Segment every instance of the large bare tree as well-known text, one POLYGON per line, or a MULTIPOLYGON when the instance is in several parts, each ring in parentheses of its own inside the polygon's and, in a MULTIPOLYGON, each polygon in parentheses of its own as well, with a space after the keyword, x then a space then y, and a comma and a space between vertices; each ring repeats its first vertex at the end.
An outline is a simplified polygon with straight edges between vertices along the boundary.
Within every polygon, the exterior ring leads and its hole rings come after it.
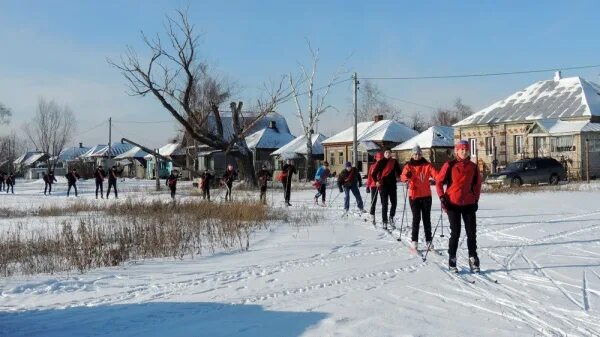
POLYGON ((178 9, 175 18, 167 16, 165 26, 165 38, 158 34, 151 39, 142 32, 142 38, 151 55, 144 63, 130 46, 126 54, 122 56, 120 62, 107 61, 121 71, 128 83, 131 95, 138 96, 153 95, 159 102, 181 125, 188 135, 199 142, 218 150, 222 150, 236 158, 246 182, 256 186, 257 182, 251 153, 244 138, 257 122, 275 109, 286 97, 283 78, 278 85, 269 87, 264 98, 258 99, 256 111, 245 117, 242 112, 243 102, 231 102, 229 106, 231 115, 231 134, 225 133, 222 116, 221 105, 229 97, 229 93, 220 89, 220 82, 206 73, 207 65, 199 57, 199 37, 194 30, 194 25, 190 23, 187 11, 178 9))
POLYGON ((25 148, 25 141, 20 137, 14 131, 7 135, 0 136, 0 171, 9 172, 14 172, 14 161, 17 157, 25 148))
POLYGON ((47 161, 49 171, 54 169, 58 158, 69 141, 71 141, 75 131, 76 125, 75 117, 72 111, 67 105, 61 106, 52 100, 48 101, 43 98, 39 98, 36 114, 31 122, 25 126, 25 133, 32 144, 40 151, 46 153, 49 157, 47 161))
POLYGON ((337 81, 344 72, 343 67, 341 67, 333 73, 327 85, 321 87, 324 91, 321 95, 317 95, 315 85, 316 76, 319 59, 319 51, 312 48, 311 44, 307 41, 308 48, 311 55, 311 67, 309 69, 300 63, 301 74, 295 77, 290 72, 289 81, 297 112, 296 115, 299 119, 306 143, 307 148, 305 172, 305 176, 308 181, 314 172, 314 163, 312 159, 312 137, 314 134, 321 115, 334 106, 326 104, 326 100, 331 88, 337 81), (305 92, 300 91, 301 86, 306 88, 305 92), (306 103, 306 109, 301 108, 306 103), (302 100, 305 101, 303 105, 302 100))
POLYGON ((2 103, 0 101, 0 125, 4 124, 8 124, 10 123, 10 119, 12 115, 12 114, 11 110, 2 103))

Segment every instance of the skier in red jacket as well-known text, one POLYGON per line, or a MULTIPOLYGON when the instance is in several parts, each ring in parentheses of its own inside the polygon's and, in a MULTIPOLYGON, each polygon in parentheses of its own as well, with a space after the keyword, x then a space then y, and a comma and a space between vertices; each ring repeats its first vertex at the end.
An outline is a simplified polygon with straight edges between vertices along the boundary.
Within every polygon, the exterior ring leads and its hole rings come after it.
POLYGON ((448 251, 449 255, 449 269, 454 272, 458 272, 456 264, 456 253, 460 236, 461 226, 461 216, 465 225, 465 229, 467 236, 467 242, 469 257, 469 264, 472 272, 480 272, 480 265, 477 253, 476 236, 476 213, 481 189, 482 179, 477 165, 470 160, 470 151, 469 142, 462 140, 455 145, 455 151, 456 159, 446 162, 442 167, 436 180, 436 189, 441 202, 442 207, 447 213, 450 224, 451 234, 448 251), (445 191, 443 185, 447 185, 445 191))

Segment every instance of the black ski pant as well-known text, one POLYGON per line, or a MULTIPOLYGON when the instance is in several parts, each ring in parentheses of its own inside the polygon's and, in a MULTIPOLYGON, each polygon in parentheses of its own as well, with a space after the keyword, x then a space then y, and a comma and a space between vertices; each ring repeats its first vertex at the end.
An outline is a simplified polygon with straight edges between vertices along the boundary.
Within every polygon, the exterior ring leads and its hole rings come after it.
POLYGON ((202 198, 204 199, 208 199, 206 200, 210 201, 210 189, 208 188, 203 188, 202 191, 202 198))
POLYGON ((371 188, 370 191, 370 215, 375 215, 377 199, 379 192, 379 190, 375 188, 371 188))
POLYGON ((430 195, 429 197, 425 197, 413 199, 409 199, 410 206, 412 213, 413 217, 412 224, 412 233, 411 240, 417 242, 418 242, 419 227, 421 219, 423 220, 423 224, 425 235, 426 241, 428 242, 432 240, 431 225, 431 212, 432 198, 430 195))
POLYGON ((267 186, 265 185, 260 187, 260 201, 262 204, 266 204, 267 202, 267 186))
POLYGON ((461 231, 461 217, 464 222, 467 238, 467 242, 469 257, 477 257, 476 230, 476 205, 464 205, 466 206, 449 205, 447 209, 447 213, 450 225, 451 234, 450 236, 448 253, 450 259, 456 258, 456 252, 458 247, 461 231))
POLYGON ((389 215, 390 218, 394 218, 396 210, 397 202, 397 192, 395 184, 394 186, 382 186, 379 191, 380 195, 382 211, 382 222, 388 224, 388 199, 391 205, 389 215))
POLYGON ((291 189, 291 180, 288 180, 286 184, 285 182, 283 187, 284 189, 284 198, 286 203, 289 203, 290 199, 291 189))
POLYGON ((46 182, 45 181, 44 195, 48 194, 47 193, 51 194, 52 190, 52 183, 46 182))
POLYGON ((106 196, 108 200, 108 198, 111 190, 111 187, 115 189, 114 190, 115 198, 118 198, 117 184, 116 180, 113 181, 109 180, 108 183, 107 192, 106 196))
POLYGON ((169 189, 170 187, 170 192, 172 200, 173 199, 175 199, 176 187, 177 186, 170 186, 169 189))
POLYGON ((226 183, 226 191, 225 200, 228 201, 226 200, 232 201, 232 182, 230 183, 226 183))
POLYGON ((71 195, 70 194, 70 191, 73 186, 75 192, 75 196, 78 196, 77 186, 76 183, 68 183, 67 196, 71 195))
POLYGON ((320 196, 321 198, 323 203, 325 203, 326 197, 326 191, 327 187, 326 184, 321 184, 319 188, 317 193, 315 195, 315 199, 318 199, 320 196))
POLYGON ((0 180, 0 191, 4 191, 5 189, 5 184, 4 180, 0 180))
POLYGON ((96 193, 96 198, 98 198, 98 193, 100 190, 100 195, 103 199, 103 181, 101 180, 96 180, 95 182, 96 186, 95 195, 96 193))
POLYGON ((12 193, 13 195, 14 193, 14 184, 6 184, 6 192, 8 195, 9 191, 9 189, 12 193))

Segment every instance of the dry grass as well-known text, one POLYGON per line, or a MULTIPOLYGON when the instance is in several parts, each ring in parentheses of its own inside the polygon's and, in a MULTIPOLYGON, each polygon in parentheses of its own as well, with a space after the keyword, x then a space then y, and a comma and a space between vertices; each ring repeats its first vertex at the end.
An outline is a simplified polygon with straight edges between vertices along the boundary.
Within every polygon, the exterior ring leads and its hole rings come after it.
POLYGON ((207 252, 213 253, 218 249, 232 250, 236 249, 247 250, 250 243, 250 235, 254 230, 265 227, 269 221, 278 220, 290 221, 287 217, 278 212, 269 212, 265 206, 255 203, 213 203, 194 201, 176 203, 155 201, 150 203, 128 200, 123 203, 103 205, 80 202, 61 208, 57 207, 46 207, 37 210, 37 215, 48 222, 45 227, 50 228, 51 217, 77 214, 81 215, 60 222, 60 230, 30 233, 22 230, 22 224, 8 231, 0 240, 0 275, 6 276, 17 274, 51 273, 70 270, 76 270, 83 272, 92 268, 118 265, 129 260, 160 257, 181 258, 185 256, 193 257, 207 252))

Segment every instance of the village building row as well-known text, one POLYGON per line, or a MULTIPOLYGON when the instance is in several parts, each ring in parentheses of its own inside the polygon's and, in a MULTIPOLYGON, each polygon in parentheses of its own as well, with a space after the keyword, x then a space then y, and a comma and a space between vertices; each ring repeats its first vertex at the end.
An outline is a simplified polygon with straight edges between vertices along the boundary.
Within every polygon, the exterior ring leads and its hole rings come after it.
MULTIPOLYGON (((357 128, 358 158, 356 166, 363 174, 374 161, 374 153, 390 148, 401 163, 409 161, 412 147, 419 144, 425 157, 437 168, 453 157, 453 144, 460 139, 467 139, 471 145, 471 159, 478 164, 484 175, 498 171, 510 163, 523 158, 540 157, 552 157, 564 164, 571 179, 584 179, 588 173, 592 178, 600 176, 600 86, 579 77, 563 78, 558 71, 553 79, 538 82, 461 120, 453 126, 433 126, 420 134, 403 124, 380 115, 372 120, 358 123, 357 128)), ((90 178, 95 167, 101 164, 106 167, 115 163, 124 177, 154 179, 157 164, 160 178, 164 178, 175 168, 189 178, 206 169, 218 175, 222 174, 228 164, 237 165, 232 155, 195 142, 171 142, 156 150, 163 158, 156 164, 156 158, 138 147, 128 144, 99 145, 92 147, 79 146, 64 149, 57 161, 56 174, 63 175, 71 168, 77 168, 83 175, 90 178)), ((245 141, 252 154, 256 171, 265 165, 271 170, 279 171, 287 159, 294 159, 299 173, 294 179, 305 179, 307 143, 304 135, 296 137, 291 134, 286 119, 278 113, 270 113, 251 126, 245 141)), ((347 161, 352 161, 353 131, 352 126, 328 138, 320 133, 312 134, 312 161, 315 168, 327 159, 332 172, 340 172, 347 161)), ((48 155, 38 151, 28 151, 14 161, 14 168, 26 178, 33 179, 42 177, 48 155)), ((227 140, 233 138, 232 117, 222 116, 223 132, 227 140)), ((208 128, 216 130, 215 119, 208 118, 208 128)), ((247 126, 255 119, 248 115, 242 122, 247 126)))

